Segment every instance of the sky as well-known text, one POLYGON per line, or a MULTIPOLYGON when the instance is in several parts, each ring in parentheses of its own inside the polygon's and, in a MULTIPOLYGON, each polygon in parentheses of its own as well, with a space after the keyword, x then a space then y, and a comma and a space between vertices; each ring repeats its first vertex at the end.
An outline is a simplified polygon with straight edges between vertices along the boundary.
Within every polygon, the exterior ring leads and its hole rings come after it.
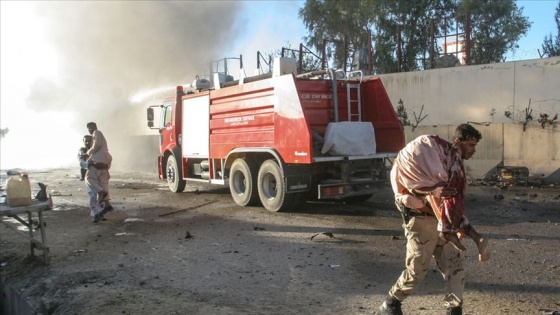
MULTIPOLYGON (((86 133, 86 122, 95 121, 108 140, 110 149, 115 159, 114 166, 131 167, 140 159, 153 156, 155 152, 145 152, 137 146, 131 151, 131 136, 138 137, 156 133, 146 128, 145 107, 154 102, 161 102, 150 91, 172 91, 176 85, 187 84, 208 68, 208 59, 217 60, 226 57, 243 57, 246 75, 253 75, 256 68, 256 52, 267 53, 288 45, 296 49, 307 33, 297 13, 305 1, 212 1, 174 2, 144 1, 140 2, 98 1, 12 1, 0 0, 0 73, 0 128, 10 130, 0 141, 0 169, 20 168, 35 169, 77 166, 77 154, 86 133)), ((538 58, 544 37, 555 32, 554 12, 558 1, 536 1, 517 1, 533 24, 529 33, 518 42, 520 48, 513 54, 507 55, 507 61, 538 58)))
POLYGON ((542 46, 545 36, 555 35, 557 34, 556 25, 554 18, 555 11, 559 1, 557 0, 528 0, 520 1, 516 1, 518 7, 523 7, 523 15, 528 16, 530 22, 532 22, 531 28, 527 34, 519 40, 518 44, 519 46, 515 53, 507 55, 507 61, 534 59, 540 58, 539 51, 542 55, 542 46))

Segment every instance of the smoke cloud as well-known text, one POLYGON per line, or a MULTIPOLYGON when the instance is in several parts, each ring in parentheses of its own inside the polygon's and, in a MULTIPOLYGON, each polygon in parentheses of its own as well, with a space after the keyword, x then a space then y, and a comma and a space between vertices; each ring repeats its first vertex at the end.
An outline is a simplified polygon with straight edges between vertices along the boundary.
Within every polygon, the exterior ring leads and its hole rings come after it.
MULTIPOLYGON (((155 169, 155 157, 158 153, 156 131, 150 133, 146 125, 146 103, 131 103, 132 96, 142 91, 167 86, 172 87, 191 82, 197 74, 202 76, 208 73, 210 61, 220 59, 232 53, 227 50, 242 25, 236 24, 236 15, 240 10, 243 3, 235 1, 68 1, 56 2, 37 2, 38 10, 46 28, 45 33, 59 58, 59 75, 57 80, 40 79, 34 82, 26 102, 27 107, 36 111, 64 111, 73 113, 73 122, 69 122, 68 129, 87 135, 86 123, 94 120, 107 139, 114 160, 113 167, 126 168, 148 165, 155 169)), ((81 146, 81 137, 76 140, 75 151, 81 146)), ((61 125, 66 122, 54 122, 61 125)))

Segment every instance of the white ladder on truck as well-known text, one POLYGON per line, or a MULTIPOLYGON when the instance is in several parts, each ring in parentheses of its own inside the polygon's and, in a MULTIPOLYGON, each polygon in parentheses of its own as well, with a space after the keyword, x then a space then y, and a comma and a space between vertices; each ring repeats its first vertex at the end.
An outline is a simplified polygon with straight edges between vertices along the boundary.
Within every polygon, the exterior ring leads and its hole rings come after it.
POLYGON ((347 100, 347 109, 348 121, 361 121, 362 116, 361 113, 361 97, 360 88, 363 76, 362 71, 355 71, 346 73, 346 79, 354 76, 359 75, 359 82, 354 84, 348 83, 346 84, 347 100), (357 113, 352 110, 352 105, 355 105, 357 109, 357 113), (354 92, 357 97, 356 99, 352 99, 352 92, 354 92), (358 120, 354 120, 355 117, 358 120))

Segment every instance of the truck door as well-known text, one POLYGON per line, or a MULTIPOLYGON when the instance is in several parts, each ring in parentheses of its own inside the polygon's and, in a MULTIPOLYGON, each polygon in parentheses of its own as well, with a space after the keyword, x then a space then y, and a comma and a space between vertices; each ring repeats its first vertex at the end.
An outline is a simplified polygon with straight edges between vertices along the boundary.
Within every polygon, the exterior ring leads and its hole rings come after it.
POLYGON ((170 144, 174 142, 173 137, 174 137, 173 133, 172 110, 172 101, 164 102, 163 107, 161 111, 161 119, 160 126, 163 126, 160 130, 160 147, 163 153, 170 144))

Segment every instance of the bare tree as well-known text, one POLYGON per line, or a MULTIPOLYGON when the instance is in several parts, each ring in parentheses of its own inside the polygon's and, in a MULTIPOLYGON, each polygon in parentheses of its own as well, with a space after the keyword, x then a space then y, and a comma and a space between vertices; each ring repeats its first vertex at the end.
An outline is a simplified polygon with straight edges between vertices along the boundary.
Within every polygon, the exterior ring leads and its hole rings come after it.
POLYGON ((557 33, 554 39, 551 32, 549 37, 545 37, 543 44, 542 43, 543 55, 540 57, 546 56, 550 57, 555 56, 560 56, 560 0, 556 9, 555 18, 557 29, 557 33))

